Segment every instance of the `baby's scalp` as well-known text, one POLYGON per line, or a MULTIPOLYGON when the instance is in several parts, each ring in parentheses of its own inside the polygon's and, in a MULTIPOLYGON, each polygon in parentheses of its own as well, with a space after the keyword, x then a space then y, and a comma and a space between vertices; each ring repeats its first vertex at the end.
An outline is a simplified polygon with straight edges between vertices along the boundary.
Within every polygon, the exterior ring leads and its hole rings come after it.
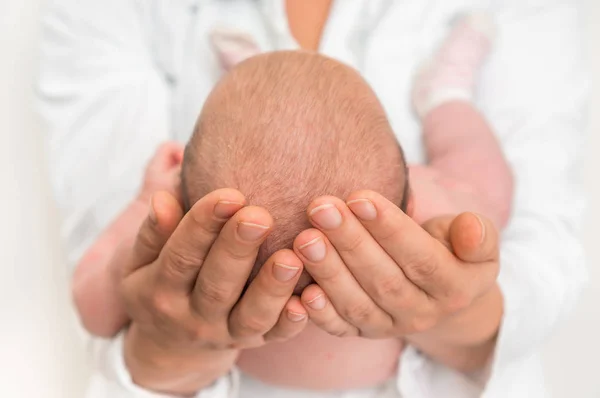
POLYGON ((402 204, 408 182, 403 155, 382 106, 371 88, 354 69, 332 59, 313 53, 294 51, 265 53, 242 62, 220 80, 206 100, 185 153, 182 174, 184 200, 190 205, 211 191, 221 188, 236 188, 246 195, 248 203, 266 208, 274 218, 275 228, 261 248, 255 270, 276 250, 290 248, 296 235, 310 226, 306 214, 306 208, 312 200, 321 195, 333 195, 343 199, 354 190, 369 189, 379 192, 398 205, 402 204))

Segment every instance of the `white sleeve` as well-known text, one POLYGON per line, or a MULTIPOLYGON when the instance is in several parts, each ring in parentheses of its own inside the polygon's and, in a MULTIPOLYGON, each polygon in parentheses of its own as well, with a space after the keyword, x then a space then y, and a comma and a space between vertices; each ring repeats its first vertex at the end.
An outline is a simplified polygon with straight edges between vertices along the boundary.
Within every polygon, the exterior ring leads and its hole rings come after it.
POLYGON ((497 0, 499 29, 498 46, 484 75, 479 98, 481 107, 496 131, 515 176, 515 193, 512 218, 502 237, 499 281, 504 297, 504 316, 487 384, 483 385, 441 366, 411 350, 404 354, 399 384, 406 391, 422 391, 424 397, 445 396, 450 384, 464 393, 450 396, 463 397, 519 397, 538 396, 529 388, 541 388, 539 374, 531 373, 520 375, 520 369, 535 369, 530 364, 546 340, 571 311, 586 279, 583 250, 580 238, 584 204, 581 182, 581 152, 586 121, 587 90, 588 84, 582 51, 578 8, 574 1, 558 0, 497 0))
POLYGON ((503 234, 499 280, 504 296, 505 314, 498 344, 496 366, 505 365, 538 351, 545 340, 572 309, 586 279, 586 274, 581 236, 584 205, 582 185, 582 148, 587 118, 587 94, 589 82, 587 78, 580 33, 581 22, 576 1, 560 0, 530 1, 513 0, 500 2, 499 19, 501 32, 498 49, 484 81, 482 100, 483 109, 497 132, 515 176, 516 185, 512 221, 503 234))
MULTIPOLYGON (((86 398, 175 398, 168 395, 155 393, 142 389, 133 383, 125 365, 123 357, 123 332, 117 338, 110 340, 95 339, 91 348, 94 352, 94 356, 98 362, 96 371, 92 376, 86 398)), ((239 373, 235 368, 230 373, 220 378, 209 387, 199 392, 194 398, 237 398, 239 389, 239 373)))
POLYGON ((37 88, 42 116, 47 128, 52 184, 56 200, 63 217, 61 234, 66 244, 69 264, 73 266, 98 235, 136 193, 141 183, 145 164, 159 144, 169 137, 169 112, 168 86, 153 62, 143 17, 143 3, 132 0, 50 0, 43 22, 43 37, 41 55, 41 69, 37 88))

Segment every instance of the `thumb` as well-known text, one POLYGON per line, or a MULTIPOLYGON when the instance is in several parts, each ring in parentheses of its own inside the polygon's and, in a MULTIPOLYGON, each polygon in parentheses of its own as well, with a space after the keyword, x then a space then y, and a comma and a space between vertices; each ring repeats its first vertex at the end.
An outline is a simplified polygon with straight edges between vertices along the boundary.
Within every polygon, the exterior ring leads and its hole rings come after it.
POLYGON ((476 263, 497 260, 499 256, 499 235, 497 230, 493 223, 488 219, 482 216, 472 213, 467 212, 461 214, 454 218, 450 226, 449 235, 452 248, 457 257, 466 262, 476 263))
POLYGON ((125 277, 129 275, 139 268, 153 262, 159 255, 164 245, 177 227, 183 216, 183 211, 177 199, 169 193, 164 191, 158 191, 151 197, 149 213, 139 230, 132 248, 130 260, 124 272, 125 277))

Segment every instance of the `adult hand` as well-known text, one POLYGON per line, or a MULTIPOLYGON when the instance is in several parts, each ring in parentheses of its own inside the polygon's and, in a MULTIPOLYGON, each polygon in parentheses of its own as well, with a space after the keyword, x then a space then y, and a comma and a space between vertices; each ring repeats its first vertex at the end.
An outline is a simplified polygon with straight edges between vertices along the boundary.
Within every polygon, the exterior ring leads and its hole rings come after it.
POLYGON ((223 189, 209 194, 197 202, 184 217, 177 199, 164 191, 153 195, 150 214, 142 226, 134 244, 130 261, 122 274, 121 291, 132 323, 125 340, 125 360, 135 382, 143 387, 167 393, 192 393, 210 384, 217 378, 228 371, 235 360, 239 349, 258 346, 270 340, 281 340, 289 338, 300 332, 306 324, 306 313, 297 297, 291 296, 302 269, 302 263, 291 250, 283 250, 276 253, 268 260, 244 293, 242 293, 254 264, 259 247, 272 228, 273 222, 267 211, 259 207, 244 206, 245 198, 237 190, 223 189))
MULTIPOLYGON (((485 297, 497 293, 496 278, 499 270, 498 259, 498 235, 491 222, 471 213, 435 219, 422 228, 391 202, 375 192, 361 191, 351 195, 346 203, 334 197, 320 197, 308 207, 308 214, 312 224, 317 228, 303 231, 294 242, 294 249, 317 283, 304 289, 302 300, 312 321, 329 333, 340 336, 361 336, 373 338, 408 337, 451 325, 455 327, 468 327, 477 331, 477 335, 470 335, 466 329, 455 343, 478 344, 493 338, 500 323, 501 309, 495 308, 494 317, 485 325, 456 325, 453 319, 475 307, 485 297)), ((451 334, 456 331, 444 330, 451 334)))

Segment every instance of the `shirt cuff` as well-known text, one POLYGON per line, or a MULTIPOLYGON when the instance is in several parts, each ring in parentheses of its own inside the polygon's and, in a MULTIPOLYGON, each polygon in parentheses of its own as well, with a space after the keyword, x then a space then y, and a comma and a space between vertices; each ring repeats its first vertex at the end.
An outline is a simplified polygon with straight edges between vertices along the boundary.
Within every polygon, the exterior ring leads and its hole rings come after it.
MULTIPOLYGON (((121 332, 115 339, 105 342, 104 347, 101 351, 105 351, 101 357, 105 357, 100 362, 100 368, 92 376, 90 387, 88 391, 87 398, 103 398, 107 397, 116 398, 181 398, 175 396, 158 393, 141 388, 134 383, 128 370, 125 364, 123 351, 124 332, 121 332)), ((193 398, 237 398, 239 389, 239 370, 233 369, 228 374, 220 378, 210 386, 198 392, 193 398)))

